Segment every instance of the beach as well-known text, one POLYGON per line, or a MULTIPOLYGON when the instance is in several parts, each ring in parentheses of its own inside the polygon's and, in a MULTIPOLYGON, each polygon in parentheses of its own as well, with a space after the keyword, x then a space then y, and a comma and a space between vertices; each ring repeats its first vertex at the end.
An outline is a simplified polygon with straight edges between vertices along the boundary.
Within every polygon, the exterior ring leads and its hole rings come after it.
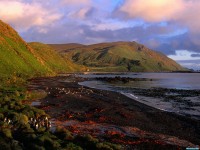
POLYGON ((107 141, 123 145, 124 149, 131 149, 135 148, 144 149, 150 148, 157 149, 161 148, 164 149, 174 149, 190 147, 196 147, 196 145, 200 145, 200 121, 189 117, 178 115, 172 112, 163 111, 146 105, 132 99, 122 94, 115 92, 104 90, 93 89, 79 85, 78 83, 87 80, 86 79, 69 74, 63 76, 44 78, 37 78, 29 80, 30 83, 28 87, 29 91, 36 90, 42 90, 46 92, 48 96, 43 99, 39 100, 39 104, 34 106, 44 110, 50 117, 53 124, 52 131, 58 126, 66 128, 75 135, 80 134, 82 135, 89 134, 103 141, 107 141))

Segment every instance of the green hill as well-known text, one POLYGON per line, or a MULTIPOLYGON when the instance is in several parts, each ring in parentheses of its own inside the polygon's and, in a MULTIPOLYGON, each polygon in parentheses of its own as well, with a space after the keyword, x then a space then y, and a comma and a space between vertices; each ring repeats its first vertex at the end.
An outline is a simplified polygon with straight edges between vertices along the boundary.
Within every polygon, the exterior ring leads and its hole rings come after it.
POLYGON ((46 66, 47 66, 52 70, 58 73, 71 72, 75 72, 85 70, 85 67, 78 65, 75 64, 71 61, 67 59, 65 59, 57 52, 53 48, 46 44, 41 43, 37 43, 35 42, 33 43, 29 43, 29 44, 35 51, 40 57, 43 61, 45 65, 46 66))
POLYGON ((36 76, 44 76, 55 75, 56 73, 65 72, 70 72, 81 69, 80 68, 80 67, 67 60, 60 56, 60 54, 47 45, 39 43, 33 43, 27 44, 18 34, 12 27, 7 24, 3 23, 5 22, 0 21, 0 81, 3 81, 5 79, 9 79, 12 77, 28 78, 36 76))
POLYGON ((39 74, 43 75, 48 74, 52 74, 53 72, 52 70, 43 64, 43 62, 33 49, 22 39, 14 29, 8 25, 0 21, 0 67, 1 73, 0 71, 0 76, 11 76, 16 74, 19 75, 34 75, 39 74))
POLYGON ((62 48, 64 49, 59 51, 67 58, 69 58, 75 63, 84 65, 90 68, 90 70, 95 71, 124 71, 147 72, 152 72, 169 71, 173 71, 184 70, 181 66, 174 61, 163 54, 149 49, 143 45, 139 44, 135 42, 115 42, 111 43, 103 43, 79 47, 66 47, 68 46, 62 48))

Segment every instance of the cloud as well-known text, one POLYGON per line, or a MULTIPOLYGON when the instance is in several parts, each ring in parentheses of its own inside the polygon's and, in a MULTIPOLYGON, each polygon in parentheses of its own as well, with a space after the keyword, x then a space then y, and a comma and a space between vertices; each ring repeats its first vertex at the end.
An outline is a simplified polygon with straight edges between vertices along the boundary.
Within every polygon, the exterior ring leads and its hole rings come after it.
POLYGON ((186 50, 176 50, 174 55, 169 55, 167 56, 175 60, 199 60, 198 56, 200 56, 200 53, 198 53, 186 50), (196 55, 196 59, 195 57, 196 55))
MULTIPOLYGON (((160 44, 160 41, 157 40, 153 42, 153 38, 156 34, 159 37, 158 35, 162 36, 164 35, 168 35, 169 32, 174 32, 175 30, 173 26, 164 27, 157 25, 151 25, 147 27, 146 27, 139 25, 133 27, 129 27, 127 23, 125 28, 122 24, 118 26, 116 25, 119 23, 115 24, 113 23, 115 22, 109 22, 105 24, 103 23, 83 24, 77 24, 75 19, 74 21, 70 20, 71 21, 67 21, 63 24, 55 24, 54 26, 50 27, 48 33, 44 35, 43 32, 38 33, 38 31, 36 35, 32 34, 26 34, 28 35, 24 38, 30 41, 31 39, 28 37, 34 38, 38 34, 38 38, 42 41, 47 42, 58 42, 60 43, 62 41, 63 43, 72 42, 84 43, 87 44, 103 42, 118 41, 132 41, 137 39, 138 42, 145 43, 145 41, 147 41, 151 40, 151 48, 160 44), (49 40, 51 36, 55 39, 53 40, 54 39, 49 40), (68 36, 63 36, 66 35, 68 36), (73 39, 74 41, 71 40, 73 39)), ((37 32, 34 28, 33 32, 37 32)), ((31 29, 30 31, 27 33, 30 33, 31 29)))
POLYGON ((126 13, 128 18, 141 18, 145 20, 146 21, 153 22, 157 22, 169 20, 173 19, 176 14, 180 12, 184 9, 184 4, 182 0, 125 0, 124 4, 119 8, 119 11, 126 13))
POLYGON ((86 8, 82 8, 74 12, 70 13, 70 15, 69 16, 73 18, 79 19, 83 19, 81 20, 85 19, 91 15, 93 11, 93 8, 89 7, 84 7, 86 8))
POLYGON ((21 30, 26 30, 34 26, 48 26, 50 25, 61 18, 62 16, 61 14, 55 11, 44 7, 39 3, 34 2, 30 3, 25 3, 24 1, 20 0, 14 0, 6 1, 2 0, 4 1, 0 1, 0 18, 4 21, 13 25, 16 29, 21 30))
POLYGON ((165 39, 159 37, 153 36, 151 37, 153 38, 160 44, 155 47, 152 47, 148 43, 148 39, 145 41, 144 42, 145 45, 149 46, 152 48, 162 52, 168 55, 173 54, 175 54, 175 51, 178 50, 186 50, 191 51, 196 53, 200 53, 200 46, 194 42, 191 38, 191 37, 190 33, 187 32, 182 34, 170 37, 163 38, 165 39))
POLYGON ((91 4, 91 0, 62 0, 63 5, 64 4, 71 5, 90 5, 91 4))
POLYGON ((200 54, 191 54, 191 57, 200 57, 200 54))
POLYGON ((129 19, 134 19, 138 18, 148 22, 159 22, 163 21, 172 22, 176 24, 184 25, 188 27, 191 31, 192 32, 200 32, 199 28, 200 24, 200 16, 196 13, 199 12, 200 6, 200 1, 198 0, 125 0, 123 4, 119 7, 117 11, 118 13, 122 13, 124 18, 124 16, 129 19))

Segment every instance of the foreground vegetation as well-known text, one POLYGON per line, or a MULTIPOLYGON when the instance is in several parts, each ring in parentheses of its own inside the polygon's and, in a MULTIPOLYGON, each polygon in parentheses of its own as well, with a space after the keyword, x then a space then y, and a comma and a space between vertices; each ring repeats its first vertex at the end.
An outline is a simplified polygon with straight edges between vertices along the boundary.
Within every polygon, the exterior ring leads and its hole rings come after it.
POLYGON ((117 145, 100 141, 89 135, 80 136, 78 135, 74 135, 65 129, 58 128, 52 133, 47 126, 42 126, 38 127, 38 124, 32 124, 34 117, 36 119, 44 117, 49 117, 44 111, 26 104, 25 101, 27 101, 45 96, 45 93, 31 92, 32 93, 26 91, 27 80, 34 77, 53 76, 59 73, 64 73, 83 70, 86 68, 84 67, 76 65, 69 61, 64 59, 64 58, 50 47, 41 43, 33 43, 27 44, 12 27, 0 20, 0 95, 0 149, 7 150, 19 150, 23 149, 36 150, 51 150, 64 149, 71 150, 94 149, 121 149, 121 147, 117 145))
POLYGON ((0 89, 0 107, 1 105, 0 112, 0 145, 1 149, 11 150, 12 149, 18 150, 25 149, 41 150, 46 149, 52 150, 59 149, 75 150, 90 149, 105 149, 109 150, 116 149, 121 149, 121 146, 113 144, 106 142, 101 142, 97 139, 89 135, 82 135, 84 136, 77 135, 73 135, 67 130, 63 128, 58 128, 53 132, 49 131, 44 128, 34 129, 30 124, 30 118, 37 118, 43 116, 49 117, 44 111, 33 107, 29 105, 24 104, 24 100, 31 100, 37 93, 26 92, 26 89, 24 88, 9 87, 9 88, 0 89))

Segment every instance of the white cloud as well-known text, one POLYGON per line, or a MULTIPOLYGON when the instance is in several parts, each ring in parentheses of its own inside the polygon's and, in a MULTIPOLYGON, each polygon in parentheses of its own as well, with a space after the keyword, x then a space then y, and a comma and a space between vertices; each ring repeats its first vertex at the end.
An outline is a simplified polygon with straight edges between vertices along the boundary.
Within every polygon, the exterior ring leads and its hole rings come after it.
POLYGON ((148 22, 153 22, 168 21, 187 26, 190 30, 191 31, 195 33, 200 31, 199 29, 200 25, 200 15, 198 15, 198 13, 200 9, 200 1, 198 0, 126 0, 123 4, 119 9, 120 12, 125 13, 127 17, 132 19, 139 18, 140 18, 148 22))
POLYGON ((16 29, 21 30, 26 30, 34 26, 47 26, 53 23, 57 20, 61 18, 61 14, 54 11, 55 10, 50 10, 44 7, 38 3, 33 2, 31 3, 26 3, 22 1, 18 0, 14 0, 6 1, 2 0, 4 1, 0 1, 0 18, 4 21, 8 23, 13 25, 16 29))
POLYGON ((199 57, 192 57, 193 54, 200 54, 200 53, 193 52, 186 50, 176 50, 175 55, 168 55, 168 57, 173 59, 176 60, 199 60, 199 57))
POLYGON ((142 18, 147 21, 152 22, 157 22, 165 20, 173 19, 174 15, 175 15, 182 11, 183 7, 183 3, 182 0, 126 0, 124 4, 121 6, 120 10, 128 15, 128 17, 133 18, 142 18))

